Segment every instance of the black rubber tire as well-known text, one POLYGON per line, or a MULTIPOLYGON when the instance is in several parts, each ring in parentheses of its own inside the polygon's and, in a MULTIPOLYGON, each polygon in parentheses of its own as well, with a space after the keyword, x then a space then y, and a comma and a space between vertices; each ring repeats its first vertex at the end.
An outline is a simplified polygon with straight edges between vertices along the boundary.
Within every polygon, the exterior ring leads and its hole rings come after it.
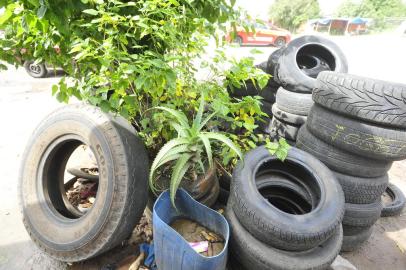
POLYGON ((373 230, 373 227, 364 227, 366 228, 359 233, 354 235, 344 235, 343 240, 343 242, 341 250, 343 252, 350 252, 354 251, 358 249, 369 239, 372 234, 373 230))
POLYGON ((276 102, 281 110, 289 113, 302 116, 306 116, 309 114, 310 110, 314 103, 312 99, 312 95, 310 94, 297 93, 293 92, 287 90, 280 86, 276 95, 276 102))
POLYGON ((271 75, 272 76, 270 80, 272 84, 276 86, 280 86, 280 82, 278 78, 278 73, 277 75, 279 64, 279 59, 282 54, 285 47, 283 47, 271 53, 268 59, 268 64, 267 73, 271 75))
POLYGON ((370 226, 357 226, 343 225, 343 232, 345 232, 344 236, 351 236, 359 234, 372 227, 374 225, 370 226))
POLYGON ((269 103, 274 104, 276 101, 276 95, 279 87, 274 87, 268 84, 265 88, 259 91, 259 97, 260 95, 263 99, 265 101, 269 103))
POLYGON ((305 116, 293 114, 282 110, 278 107, 278 104, 274 104, 272 108, 272 110, 273 116, 284 122, 297 126, 299 126, 303 125, 307 121, 307 117, 305 116))
POLYGON ((230 245, 230 250, 234 258, 247 269, 264 270, 274 269, 275 270, 308 270, 327 269, 338 255, 340 250, 343 236, 341 223, 328 239, 315 248, 305 251, 299 252, 289 251, 285 251, 277 249, 265 244, 254 237, 245 229, 239 221, 229 202, 226 212, 226 217, 230 225, 231 232, 230 245))
POLYGON ((146 205, 147 199, 149 162, 147 153, 143 143, 136 135, 136 131, 126 120, 103 113, 99 108, 81 104, 66 106, 55 111, 45 118, 33 133, 23 155, 19 179, 19 195, 24 224, 30 236, 42 251, 59 260, 69 262, 82 261, 96 256, 122 243, 130 234, 141 217, 146 205), (98 162, 100 176, 96 200, 91 210, 78 219, 73 218, 63 197, 63 190, 64 167, 70 155, 76 147, 84 143, 91 148, 98 162))
POLYGON ((318 36, 303 36, 293 40, 283 49, 283 53, 279 58, 277 75, 279 81, 284 88, 296 92, 307 93, 311 93, 316 85, 316 79, 307 75, 300 67, 301 56, 314 56, 326 62, 329 66, 331 70, 336 72, 345 73, 348 71, 348 66, 347 61, 342 51, 336 44, 329 40, 318 36))
POLYGON ((303 125, 299 131, 296 144, 299 149, 306 151, 320 160, 332 170, 344 174, 361 177, 379 177, 385 175, 392 165, 392 162, 386 162, 378 160, 369 159, 343 151, 324 142, 316 137, 308 131, 306 125, 303 125))
POLYGON ((230 198, 234 201, 233 208, 240 222, 250 233, 263 242, 277 248, 285 250, 306 250, 314 247, 328 239, 334 232, 341 222, 344 209, 344 196, 341 188, 331 171, 319 161, 305 152, 295 148, 289 150, 288 156, 284 162, 271 155, 264 145, 247 153, 243 162, 239 162, 234 170, 230 198), (292 175, 301 180, 301 184, 307 187, 309 191, 319 198, 317 204, 313 204, 310 212, 304 215, 291 215, 280 210, 270 203, 261 195, 256 182, 259 175, 274 170, 285 171, 292 175), (268 164, 272 164, 271 168, 263 168, 268 164))
MULTIPOLYGON (((373 203, 369 204, 355 204, 345 203, 345 212, 344 217, 342 223, 344 225, 362 227, 369 227, 373 225, 379 218, 381 214, 382 206, 380 198, 379 200, 373 203)), ((345 231, 343 235, 346 235, 345 231)))
POLYGON ((296 141, 297 136, 300 126, 295 126, 281 121, 275 117, 272 120, 270 127, 270 132, 271 134, 275 134, 279 138, 284 138, 291 141, 296 141))
POLYGON ((84 172, 82 169, 83 168, 77 167, 79 168, 68 168, 67 171, 68 172, 74 176, 81 178, 98 181, 99 177, 99 175, 96 175, 84 172))
POLYGON ((287 43, 285 38, 283 37, 277 37, 274 42, 274 46, 280 48, 284 47, 286 44, 287 43))
POLYGON ((352 75, 329 72, 323 72, 318 75, 316 86, 313 93, 313 98, 315 102, 331 110, 359 119, 385 126, 392 127, 406 128, 406 85, 402 84, 383 81, 352 75))
POLYGON ((308 76, 316 79, 319 73, 320 73, 324 71, 329 71, 330 69, 327 63, 323 60, 317 57, 313 56, 307 56, 310 57, 310 60, 315 62, 315 65, 310 68, 303 68, 302 71, 308 76))
POLYGON ((381 214, 381 217, 397 216, 401 214, 406 204, 406 200, 404 195, 402 191, 396 186, 393 184, 389 184, 385 192, 387 194, 391 197, 392 201, 389 205, 384 204, 383 207, 381 214))
POLYGON ((387 173, 383 176, 374 178, 370 178, 356 177, 334 172, 336 178, 339 182, 344 192, 346 202, 356 204, 369 204, 377 201, 385 190, 388 184, 389 178, 387 173))
POLYGON ((328 110, 316 104, 312 108, 307 120, 307 126, 310 132, 322 140, 338 148, 367 158, 372 157, 379 160, 389 161, 402 160, 406 158, 406 130, 392 129, 386 128, 370 123, 361 122, 328 110))
POLYGON ((26 71, 31 77, 36 78, 44 78, 47 74, 48 73, 46 67, 44 63, 39 63, 35 65, 36 69, 36 71, 33 71, 31 67, 33 66, 35 61, 34 61, 28 60, 30 61, 25 61, 23 65, 26 71))

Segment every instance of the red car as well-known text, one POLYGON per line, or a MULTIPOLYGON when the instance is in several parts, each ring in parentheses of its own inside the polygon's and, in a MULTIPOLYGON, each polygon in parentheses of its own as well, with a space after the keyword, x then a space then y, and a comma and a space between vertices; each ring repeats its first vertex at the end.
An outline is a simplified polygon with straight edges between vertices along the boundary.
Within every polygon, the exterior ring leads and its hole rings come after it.
POLYGON ((277 27, 272 25, 265 25, 255 24, 255 33, 251 32, 247 32, 241 27, 237 28, 236 36, 232 40, 232 35, 230 31, 226 37, 227 42, 233 42, 237 43, 241 45, 273 45, 277 47, 281 47, 290 42, 291 38, 291 33, 288 31, 277 27))

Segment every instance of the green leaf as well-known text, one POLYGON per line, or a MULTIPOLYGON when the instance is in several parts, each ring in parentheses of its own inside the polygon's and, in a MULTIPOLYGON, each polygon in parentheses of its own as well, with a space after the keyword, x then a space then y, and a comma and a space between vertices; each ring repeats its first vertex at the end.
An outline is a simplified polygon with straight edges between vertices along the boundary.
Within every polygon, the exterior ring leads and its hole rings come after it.
POLYGON ((52 88, 52 95, 56 95, 55 94, 58 90, 58 86, 57 85, 53 85, 52 88))
POLYGON ((210 141, 204 134, 200 134, 199 137, 202 141, 205 147, 208 160, 209 164, 209 167, 212 168, 213 166, 213 159, 211 146, 210 141))
POLYGON ((243 159, 243 155, 241 149, 229 139, 229 138, 222 134, 218 133, 209 132, 205 132, 203 133, 207 138, 217 140, 225 144, 231 149, 239 156, 241 160, 243 159))
POLYGON ((95 16, 99 14, 100 13, 96 10, 92 9, 85 9, 87 10, 83 10, 82 12, 87 14, 95 16))
POLYGON ((154 179, 153 181, 154 176, 159 164, 174 147, 184 144, 188 144, 188 140, 184 138, 177 138, 171 140, 164 145, 160 150, 154 160, 151 166, 150 171, 149 180, 150 186, 153 191, 155 191, 154 184, 153 186, 154 179))
POLYGON ((40 19, 42 19, 44 16, 47 10, 47 6, 45 5, 41 5, 37 12, 37 17, 40 19))
POLYGON ((189 159, 193 156, 187 152, 180 157, 176 163, 172 173, 170 187, 170 196, 172 204, 176 209, 175 200, 176 192, 179 186, 179 185, 185 174, 191 165, 189 161, 189 159))
POLYGON ((204 96, 202 96, 200 102, 199 108, 195 118, 193 122, 193 127, 196 131, 201 129, 200 128, 200 127, 204 110, 205 103, 204 98, 204 96))
POLYGON ((190 128, 187 117, 186 116, 183 112, 177 111, 176 110, 165 107, 155 107, 155 109, 157 109, 165 111, 171 114, 180 124, 186 128, 190 128))

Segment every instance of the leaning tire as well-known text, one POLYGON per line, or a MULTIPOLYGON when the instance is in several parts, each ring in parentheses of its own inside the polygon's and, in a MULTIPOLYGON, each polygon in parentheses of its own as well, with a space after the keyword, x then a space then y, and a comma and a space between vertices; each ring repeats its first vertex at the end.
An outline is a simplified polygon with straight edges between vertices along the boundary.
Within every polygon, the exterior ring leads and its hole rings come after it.
POLYGON ((307 120, 307 126, 311 133, 322 140, 338 148, 357 155, 363 156, 367 158, 372 157, 379 160, 389 161, 402 160, 406 158, 406 131, 397 129, 384 128, 374 124, 370 124, 339 115, 315 104, 312 108, 307 120))
POLYGON ((284 250, 305 250, 315 247, 329 238, 340 224, 343 216, 344 198, 341 188, 329 169, 319 161, 310 155, 296 148, 290 148, 286 161, 282 162, 275 157, 271 155, 264 145, 247 153, 243 161, 239 163, 234 171, 230 197, 234 201, 233 207, 234 211, 242 225, 255 237, 265 243, 284 250), (302 180, 299 184, 303 185, 311 196, 319 198, 318 203, 313 205, 305 215, 292 215, 279 209, 259 193, 267 191, 258 188, 257 183, 260 175, 264 175, 282 170, 296 177, 290 181, 295 182, 297 178, 302 180))
POLYGON ((311 36, 304 36, 291 41, 284 49, 282 54, 279 58, 277 75, 279 81, 284 88, 291 91, 305 93, 311 93, 316 85, 316 79, 307 75, 301 68, 311 68, 313 64, 305 61, 311 56, 321 59, 326 63, 331 71, 346 73, 348 69, 347 61, 342 51, 336 44, 329 40, 321 37, 311 36))
POLYGON ((303 125, 307 120, 307 117, 290 113, 287 112, 280 109, 278 105, 279 104, 274 104, 272 108, 272 110, 273 116, 284 122, 294 125, 299 126, 303 125))
POLYGON ((286 123, 285 123, 274 117, 272 120, 270 128, 270 132, 271 134, 275 134, 277 137, 281 137, 291 141, 296 141, 297 136, 300 126, 296 126, 286 123))
POLYGON ((400 189, 396 186, 392 184, 389 184, 385 192, 387 194, 391 197, 392 201, 390 204, 384 204, 383 207, 381 214, 382 217, 395 216, 396 216, 400 215, 402 211, 406 204, 406 200, 404 195, 400 189))
POLYGON ((332 146, 319 139, 309 132, 305 124, 299 131, 296 144, 298 148, 307 152, 319 159, 331 169, 339 173, 360 177, 379 177, 385 175, 392 165, 392 162, 388 162, 366 158, 349 153, 332 146))
POLYGON ((372 178, 356 177, 334 172, 334 173, 342 188, 345 196, 345 200, 347 203, 358 204, 369 204, 375 202, 380 199, 381 195, 385 190, 388 184, 389 179, 387 173, 384 176, 372 178))
POLYGON ((306 116, 309 114, 310 110, 314 103, 312 99, 312 94, 307 94, 297 93, 286 90, 284 88, 280 87, 276 95, 276 99, 279 109, 286 112, 293 114, 302 116, 306 116))
MULTIPOLYGON (((373 225, 379 218, 381 214, 382 206, 380 199, 374 203, 368 204, 355 204, 345 203, 345 212, 343 222, 342 220, 343 225, 353 226, 360 227, 369 227, 373 225)), ((345 230, 344 232, 345 236, 346 234, 345 230)))
POLYGON ((337 227, 329 238, 318 246, 310 250, 303 252, 296 252, 279 250, 263 243, 251 235, 242 225, 239 221, 229 202, 226 212, 226 217, 230 225, 231 232, 230 247, 231 253, 235 259, 247 269, 263 270, 274 269, 294 270, 317 269, 327 269, 338 255, 342 243, 343 235, 341 225, 337 227))
POLYGON ((25 61, 24 63, 24 67, 26 71, 31 77, 36 78, 44 78, 47 74, 47 70, 45 64, 43 63, 33 64, 36 62, 34 61, 25 61))
POLYGON ((147 201, 148 179, 148 156, 142 141, 137 137, 134 129, 126 120, 103 113, 99 108, 85 105, 70 105, 57 110, 44 119, 33 133, 24 153, 20 174, 20 198, 24 224, 33 241, 44 251, 56 259, 69 262, 83 261, 98 255, 120 244, 132 231, 142 214, 147 201), (93 151, 98 162, 99 174, 99 184, 96 199, 90 211, 78 219, 70 211, 64 195, 65 190, 59 190, 63 187, 64 167, 69 157, 76 147, 84 143, 89 146, 93 151))
POLYGON ((313 98, 316 103, 329 109, 348 116, 385 126, 394 127, 406 128, 406 85, 402 84, 388 82, 352 75, 329 72, 323 72, 318 75, 316 87, 313 92, 313 98))

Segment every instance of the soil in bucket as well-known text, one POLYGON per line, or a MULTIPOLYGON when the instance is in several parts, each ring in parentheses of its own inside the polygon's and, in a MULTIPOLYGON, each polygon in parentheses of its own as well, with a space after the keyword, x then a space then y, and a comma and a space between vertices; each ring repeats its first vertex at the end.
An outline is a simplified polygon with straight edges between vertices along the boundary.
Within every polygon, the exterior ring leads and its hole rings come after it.
POLYGON ((205 227, 194 221, 186 218, 176 218, 170 225, 173 229, 177 231, 183 238, 193 246, 195 246, 199 243, 204 246, 204 242, 208 242, 208 246, 207 251, 200 252, 201 255, 208 257, 215 256, 219 254, 224 248, 224 241, 223 237, 211 231, 205 227))

